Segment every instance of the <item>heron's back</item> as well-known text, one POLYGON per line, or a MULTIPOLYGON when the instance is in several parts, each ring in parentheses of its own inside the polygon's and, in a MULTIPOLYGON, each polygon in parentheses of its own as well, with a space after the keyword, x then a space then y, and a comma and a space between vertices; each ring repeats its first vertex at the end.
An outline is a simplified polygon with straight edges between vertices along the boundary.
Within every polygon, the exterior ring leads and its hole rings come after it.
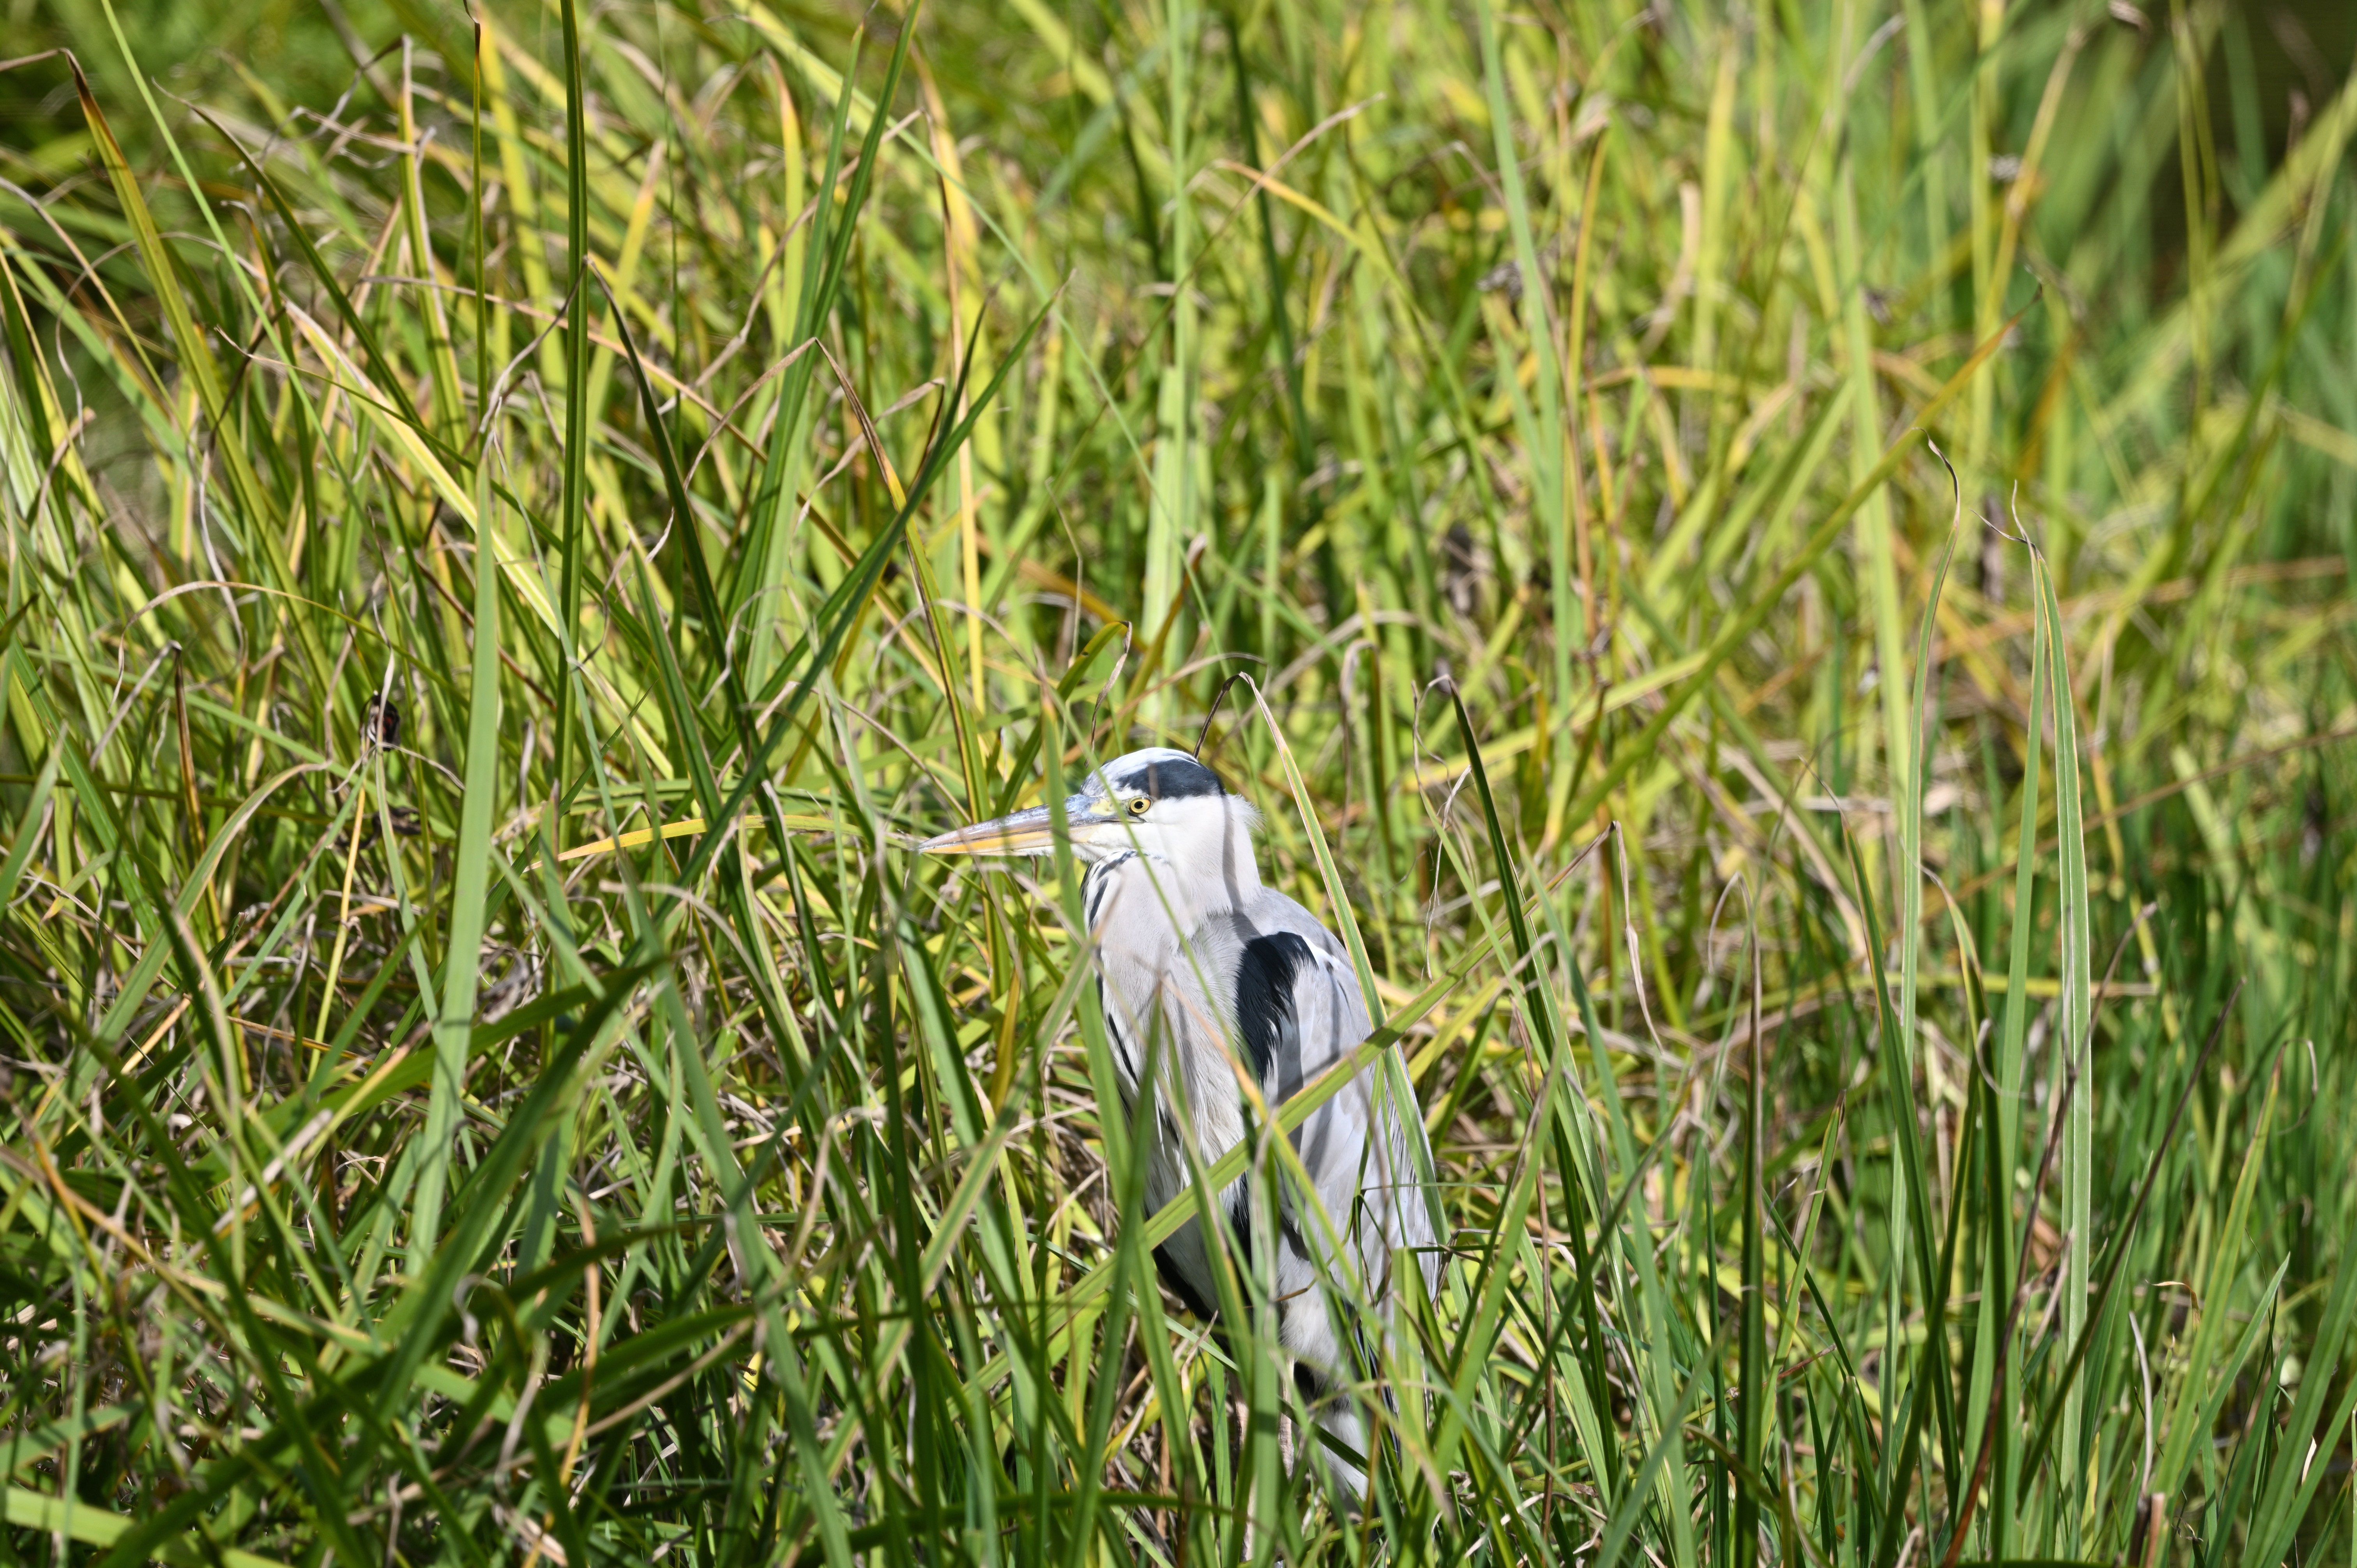
MULTIPOLYGON (((1086 900, 1102 961, 1100 991, 1127 1105, 1132 1108, 1150 1054, 1162 1063, 1162 1082, 1184 1092, 1183 1116, 1161 1095, 1146 1149, 1148 1210, 1178 1195, 1189 1182, 1181 1127, 1191 1124, 1197 1162, 1207 1166, 1243 1138, 1249 1115, 1238 1072, 1250 1077, 1267 1103, 1276 1108, 1340 1061, 1372 1031, 1346 950, 1301 904, 1273 889, 1255 888, 1240 907, 1201 914, 1182 941, 1176 930, 1185 903, 1138 858, 1092 867, 1086 900)), ((1274 1294, 1280 1301, 1307 1299, 1326 1278, 1344 1301, 1387 1309, 1400 1285, 1392 1261, 1406 1248, 1427 1295, 1438 1274, 1431 1197, 1420 1173, 1430 1165, 1420 1116, 1412 1103, 1395 1107, 1377 1059, 1310 1113, 1291 1139, 1317 1196, 1314 1206, 1292 1181, 1279 1183, 1274 1294)), ((1219 1297, 1199 1226, 1192 1220, 1157 1251, 1164 1276, 1197 1313, 1210 1316, 1219 1297)), ((1248 1259, 1254 1206, 1246 1180, 1221 1193, 1217 1208, 1248 1259)))

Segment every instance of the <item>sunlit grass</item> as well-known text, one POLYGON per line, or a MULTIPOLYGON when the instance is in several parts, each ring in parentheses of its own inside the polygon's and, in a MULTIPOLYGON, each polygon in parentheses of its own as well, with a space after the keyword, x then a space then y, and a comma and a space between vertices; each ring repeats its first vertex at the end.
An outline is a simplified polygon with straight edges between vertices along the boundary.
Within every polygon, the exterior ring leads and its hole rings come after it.
MULTIPOLYGON (((1363 1561, 1718 1564, 2349 1561, 2352 1513, 2350 986, 2357 980, 2348 563, 2357 551, 2357 90, 2309 98, 2282 138, 2239 10, 2037 7, 1092 6, 639 9, 340 10, 175 72, 178 19, 48 0, 27 14, 72 51, 0 74, 31 105, 0 141, 0 486, 7 528, 0 744, 0 1421, 9 1561, 222 1563, 1363 1561), (1219 1337, 1158 1292, 1146 1250, 1193 1211, 1144 1212, 1078 928, 1074 868, 946 873, 905 853, 913 837, 1030 802, 1133 744, 1197 745, 1263 815, 1264 873, 1341 931, 1384 1024, 1358 1057, 1424 1109, 1451 1239, 1439 1299, 1378 1337, 1367 1506, 1332 1508, 1247 1259, 1219 1337)), ((1205 1175, 1277 1190, 1288 1151, 1265 1135, 1205 1175)))

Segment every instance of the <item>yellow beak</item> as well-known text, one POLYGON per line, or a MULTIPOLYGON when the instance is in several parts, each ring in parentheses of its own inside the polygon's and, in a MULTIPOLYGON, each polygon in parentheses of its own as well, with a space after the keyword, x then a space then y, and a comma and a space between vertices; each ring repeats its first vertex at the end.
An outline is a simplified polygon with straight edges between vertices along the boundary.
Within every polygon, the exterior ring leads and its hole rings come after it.
MULTIPOLYGON (((920 853, 975 856, 1028 856, 1051 854, 1055 843, 1052 813, 1048 807, 1037 807, 937 835, 918 844, 920 853)), ((1085 797, 1069 801, 1066 811, 1067 827, 1077 834, 1081 830, 1116 820, 1090 811, 1085 797)))

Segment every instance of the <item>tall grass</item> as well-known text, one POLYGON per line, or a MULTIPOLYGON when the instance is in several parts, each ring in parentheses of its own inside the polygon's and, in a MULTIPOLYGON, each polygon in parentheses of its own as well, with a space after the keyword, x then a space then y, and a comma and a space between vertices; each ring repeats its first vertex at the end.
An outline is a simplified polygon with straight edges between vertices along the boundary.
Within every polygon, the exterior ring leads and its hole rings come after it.
MULTIPOLYGON (((2353 654, 2345 574, 2357 550, 2357 94, 2304 35, 2218 4, 1386 5, 627 7, 356 5, 195 48, 174 8, 39 0, 13 16, 71 52, 13 63, 0 204, 5 589, 0 736, 0 1434, 8 1561, 199 1564, 1408 1562, 1799 1564, 2350 1562, 2352 1369, 2353 654), (1424 1107, 1450 1242, 1438 1298, 1376 1343, 1366 1506, 1332 1506, 1249 1258, 1218 1335, 1158 1293, 1146 1251, 1192 1212, 1145 1213, 1065 859, 1028 877, 918 864, 909 838, 1052 794, 1097 757, 1196 740, 1263 814, 1265 873, 1344 933, 1383 1025, 1359 1058, 1424 1107), (2293 105, 2264 62, 2297 35, 2317 61, 2293 105)), ((1297 1097, 1221 1166, 1286 1181, 1297 1097)))

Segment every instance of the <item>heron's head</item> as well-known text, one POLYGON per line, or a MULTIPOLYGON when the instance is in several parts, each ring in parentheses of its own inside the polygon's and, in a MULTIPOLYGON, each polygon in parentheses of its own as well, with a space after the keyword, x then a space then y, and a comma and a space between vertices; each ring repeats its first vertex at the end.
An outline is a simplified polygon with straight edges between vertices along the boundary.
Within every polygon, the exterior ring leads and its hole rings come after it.
MULTIPOLYGON (((1256 883, 1249 837, 1257 817, 1246 801, 1227 792, 1217 774, 1186 752, 1162 746, 1134 751, 1103 765, 1063 805, 1068 838, 1076 859, 1092 864, 1133 852, 1193 874, 1256 883)), ((925 853, 989 856, 1037 856, 1054 852, 1053 812, 1044 805, 936 836, 919 846, 925 853)))

